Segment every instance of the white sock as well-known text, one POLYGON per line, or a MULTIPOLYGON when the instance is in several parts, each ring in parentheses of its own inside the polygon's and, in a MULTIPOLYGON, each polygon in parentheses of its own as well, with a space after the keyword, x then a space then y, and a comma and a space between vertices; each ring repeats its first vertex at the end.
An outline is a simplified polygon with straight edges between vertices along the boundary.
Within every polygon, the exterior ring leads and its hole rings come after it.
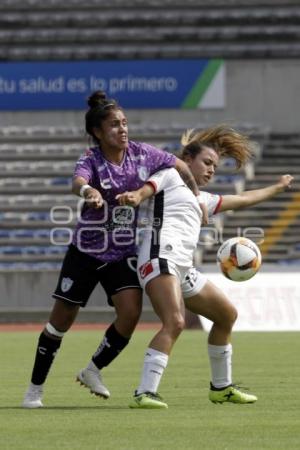
POLYGON ((88 365, 87 368, 87 369, 92 371, 98 374, 99 373, 99 369, 98 368, 94 363, 92 360, 91 360, 88 365))
POLYGON ((222 388, 232 384, 232 370, 231 366, 232 354, 232 345, 230 344, 225 345, 221 346, 216 345, 208 344, 208 352, 210 361, 211 369, 212 380, 211 381, 214 387, 218 388, 222 388))
POLYGON ((156 393, 162 376, 165 368, 167 367, 168 359, 168 355, 166 354, 151 348, 148 348, 145 355, 144 362, 143 371, 141 381, 139 386, 137 390, 137 394, 144 392, 149 392, 156 393))
POLYGON ((30 382, 29 387, 28 391, 29 390, 34 391, 39 390, 43 390, 44 383, 40 385, 32 384, 34 383, 30 382))

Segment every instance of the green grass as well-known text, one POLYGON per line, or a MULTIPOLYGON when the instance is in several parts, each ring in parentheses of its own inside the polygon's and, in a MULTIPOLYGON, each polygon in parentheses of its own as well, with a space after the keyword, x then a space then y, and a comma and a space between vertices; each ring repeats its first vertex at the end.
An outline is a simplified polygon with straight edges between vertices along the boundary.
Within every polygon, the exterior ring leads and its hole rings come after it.
POLYGON ((138 331, 127 348, 114 363, 103 371, 104 379, 112 394, 111 399, 105 401, 90 395, 87 390, 74 381, 77 370, 85 366, 102 335, 102 331, 71 331, 66 336, 47 382, 44 398, 45 409, 39 410, 23 410, 20 406, 30 376, 38 333, 25 332, 13 333, 0 333, 1 345, 1 357, 0 376, 1 383, 0 408, 0 450, 27 450, 31 449, 56 450, 155 450, 161 449, 180 450, 206 449, 226 450, 266 449, 279 450, 300 448, 300 333, 236 333, 233 338, 234 352, 234 380, 250 387, 250 391, 259 396, 258 403, 251 405, 236 405, 232 404, 214 405, 208 401, 209 368, 206 350, 206 334, 199 331, 184 331, 175 347, 160 387, 160 392, 169 405, 169 410, 131 410, 127 407, 128 401, 139 381, 144 351, 154 331, 138 331))

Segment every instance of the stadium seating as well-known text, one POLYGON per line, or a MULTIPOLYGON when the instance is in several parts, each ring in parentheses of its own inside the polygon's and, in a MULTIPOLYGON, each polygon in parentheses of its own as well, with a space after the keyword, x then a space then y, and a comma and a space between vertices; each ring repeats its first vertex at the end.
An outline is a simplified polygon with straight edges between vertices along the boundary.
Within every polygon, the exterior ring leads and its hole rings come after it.
MULTIPOLYGON (((28 268, 55 267, 62 260, 66 244, 70 236, 65 227, 72 227, 76 219, 77 200, 71 193, 71 177, 76 159, 87 145, 83 138, 83 131, 75 127, 14 127, 0 128, 0 243, 2 247, 0 254, 0 270, 13 270, 17 267, 28 268), (54 238, 57 245, 51 245, 51 230, 56 227, 54 238), (55 209, 55 225, 51 217, 51 209, 54 205, 55 209), (71 217, 69 208, 75 213, 71 217)), ((275 182, 283 172, 297 175, 293 192, 286 192, 277 197, 254 208, 221 215, 214 224, 204 228, 201 237, 200 255, 202 260, 209 263, 214 262, 218 243, 214 242, 216 234, 211 228, 217 229, 223 239, 234 236, 250 227, 262 227, 266 236, 274 236, 279 231, 272 225, 289 203, 294 192, 300 188, 299 176, 300 158, 300 135, 276 135, 252 126, 252 137, 262 144, 257 149, 256 159, 251 167, 241 172, 233 172, 232 161, 228 159, 223 161, 213 182, 209 187, 209 191, 222 194, 230 194, 248 189, 255 189, 275 182)), ((175 153, 180 149, 179 138, 185 127, 176 123, 166 129, 162 124, 140 124, 132 125, 133 138, 139 140, 149 140, 158 146, 175 153)), ((294 221, 284 225, 284 231, 264 256, 265 261, 275 263, 285 261, 289 263, 299 258, 299 238, 298 234, 300 219, 296 217, 294 221)), ((250 132, 251 124, 242 124, 239 128, 250 132)), ((291 211, 298 205, 291 204, 291 211)))
MULTIPOLYGON (((121 0, 64 0, 1 0, 0 5, 0 61, 56 61, 117 59, 178 58, 221 57, 226 58, 288 58, 300 56, 300 0, 265 0, 261 3, 257 0, 208 0, 204 3, 197 0, 154 0, 125 2, 121 0)), ((28 252, 28 246, 49 247, 51 223, 50 207, 64 204, 74 210, 77 202, 71 194, 71 177, 75 162, 86 146, 84 130, 74 126, 46 126, 0 127, 0 244, 8 247, 10 261, 4 260, 9 255, 3 251, 0 255, 0 267, 18 267, 57 263, 63 254, 58 253, 54 262, 49 252, 39 253, 28 252)), ((241 129, 251 131, 263 145, 263 154, 257 154, 258 164, 249 164, 244 172, 232 174, 231 160, 224 161, 210 187, 211 192, 227 194, 262 187, 275 181, 281 173, 288 172, 299 176, 300 135, 276 135, 253 124, 241 124, 241 129)), ((272 237, 278 232, 274 224, 291 200, 292 193, 285 194, 251 210, 221 215, 216 224, 225 238, 236 235, 237 230, 247 227, 262 227, 272 237)), ((147 141, 174 153, 179 152, 179 136, 187 128, 184 124, 172 123, 168 127, 159 123, 131 123, 131 139, 147 141)), ((297 217, 284 228, 283 232, 264 257, 269 262, 293 261, 299 258, 298 237, 299 221, 297 217)), ((207 245, 201 255, 205 262, 214 262, 217 245, 213 245, 208 228, 202 234, 207 245)), ((69 216, 67 210, 56 210, 56 217, 62 220, 69 216)), ((298 177, 294 185, 296 191, 300 186, 298 177)))
POLYGON ((91 0, 85 2, 70 0, 63 2, 56 0, 45 2, 41 0, 30 1, 6 0, 0 4, 0 60, 72 60, 165 58, 222 57, 238 58, 243 57, 297 57, 300 53, 300 34, 299 30, 300 12, 299 2, 292 0, 286 3, 275 0, 267 0, 262 3, 257 1, 210 1, 200 4, 195 0, 188 0, 184 2, 166 0, 141 2, 137 0, 127 3, 118 0, 102 2, 91 0))

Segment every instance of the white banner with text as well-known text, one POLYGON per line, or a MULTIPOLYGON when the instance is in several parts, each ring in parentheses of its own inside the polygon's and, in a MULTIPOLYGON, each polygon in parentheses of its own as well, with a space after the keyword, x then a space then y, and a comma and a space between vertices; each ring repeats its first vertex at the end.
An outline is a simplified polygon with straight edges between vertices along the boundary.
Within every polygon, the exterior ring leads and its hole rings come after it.
MULTIPOLYGON (((217 273, 208 273, 208 278, 225 293, 238 310, 238 318, 234 326, 234 331, 300 331, 300 290, 299 273, 295 272, 287 273, 277 273, 259 273, 250 280, 243 282, 234 282, 227 279, 222 275, 217 273)), ((201 322, 205 331, 210 330, 212 322, 200 316, 201 322)))

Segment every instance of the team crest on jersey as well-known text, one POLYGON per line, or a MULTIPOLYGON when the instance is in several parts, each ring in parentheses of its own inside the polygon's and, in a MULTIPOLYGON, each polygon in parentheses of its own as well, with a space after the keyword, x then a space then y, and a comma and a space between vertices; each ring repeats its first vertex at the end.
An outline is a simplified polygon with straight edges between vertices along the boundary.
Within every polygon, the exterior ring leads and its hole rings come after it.
POLYGON ((139 272, 142 279, 143 279, 148 275, 154 271, 153 266, 151 262, 152 261, 148 261, 140 267, 139 268, 139 272))
POLYGON ((73 280, 67 277, 65 278, 63 278, 61 282, 61 288, 62 292, 65 292, 69 291, 73 284, 73 280))
POLYGON ((143 181, 147 180, 149 177, 149 173, 146 167, 139 167, 138 172, 139 178, 143 181))

